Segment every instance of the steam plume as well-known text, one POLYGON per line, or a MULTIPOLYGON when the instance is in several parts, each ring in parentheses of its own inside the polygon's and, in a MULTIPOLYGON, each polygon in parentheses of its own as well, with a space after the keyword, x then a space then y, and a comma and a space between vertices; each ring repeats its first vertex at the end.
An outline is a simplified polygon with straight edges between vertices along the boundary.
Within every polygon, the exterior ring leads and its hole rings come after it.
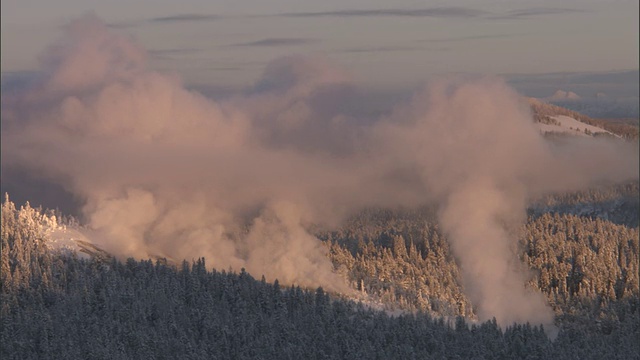
POLYGON ((498 78, 444 79, 417 94, 410 103, 399 105, 390 116, 377 119, 357 119, 341 111, 349 100, 354 86, 348 75, 321 60, 291 57, 274 61, 250 93, 218 103, 184 88, 178 79, 151 71, 145 64, 145 52, 130 39, 112 33, 97 19, 89 15, 70 24, 64 39, 43 56, 44 77, 39 85, 17 97, 3 99, 2 124, 3 162, 23 166, 62 185, 86 201, 82 211, 96 240, 108 251, 123 256, 164 256, 178 260, 205 257, 211 267, 245 269, 284 282, 349 291, 333 272, 322 245, 306 229, 312 223, 339 224, 344 217, 369 206, 416 206, 433 202, 440 207, 440 219, 462 266, 465 286, 482 320, 495 316, 502 325, 518 321, 550 324, 553 318, 541 295, 532 294, 524 288, 524 276, 514 251, 514 229, 522 222, 529 197, 548 192, 588 186, 596 181, 612 181, 638 177, 637 149, 604 141, 572 142, 557 146, 546 143, 534 126, 526 104, 498 78))

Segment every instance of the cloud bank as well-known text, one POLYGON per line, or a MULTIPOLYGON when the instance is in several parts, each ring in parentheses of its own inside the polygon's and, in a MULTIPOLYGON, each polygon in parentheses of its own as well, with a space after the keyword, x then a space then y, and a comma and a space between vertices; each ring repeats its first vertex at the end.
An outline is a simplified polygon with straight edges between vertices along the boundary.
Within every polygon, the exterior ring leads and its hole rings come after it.
POLYGON ((232 46, 263 47, 289 46, 300 45, 304 45, 311 44, 319 42, 319 39, 311 38, 267 38, 263 39, 250 42, 234 44, 228 46, 232 46))
POLYGON ((175 22, 198 22, 219 20, 224 17, 219 15, 203 14, 183 14, 179 15, 175 15, 171 16, 153 18, 149 21, 156 22, 172 23, 175 22))
POLYGON ((261 79, 244 95, 216 102, 184 87, 178 78, 151 71, 146 64, 146 52, 129 38, 111 33, 97 18, 88 16, 69 24, 65 37, 45 53, 42 65, 46 76, 36 86, 2 101, 2 161, 58 183, 84 201, 82 212, 91 236, 108 251, 123 256, 160 256, 178 260, 206 257, 208 265, 220 269, 245 267, 253 275, 265 274, 268 279, 344 292, 349 290, 333 272, 322 243, 306 230, 314 223, 337 227, 345 217, 368 207, 415 207, 430 203, 439 207, 440 219, 463 270, 465 287, 482 321, 495 316, 503 326, 515 321, 551 324, 553 315, 541 296, 524 288, 525 276, 517 259, 514 232, 524 219, 528 198, 549 192, 585 187, 598 182, 638 178, 638 146, 593 140, 552 145, 543 139, 533 124, 527 104, 499 78, 446 78, 417 93, 410 102, 398 105, 390 115, 372 120, 347 115, 355 86, 347 73, 321 59, 298 57, 281 58, 267 66, 261 79))
POLYGON ((405 9, 400 8, 378 9, 337 10, 336 11, 318 12, 283 13, 281 16, 292 17, 425 17, 448 18, 466 18, 477 17, 486 13, 482 11, 470 8, 458 7, 435 7, 431 8, 405 9))

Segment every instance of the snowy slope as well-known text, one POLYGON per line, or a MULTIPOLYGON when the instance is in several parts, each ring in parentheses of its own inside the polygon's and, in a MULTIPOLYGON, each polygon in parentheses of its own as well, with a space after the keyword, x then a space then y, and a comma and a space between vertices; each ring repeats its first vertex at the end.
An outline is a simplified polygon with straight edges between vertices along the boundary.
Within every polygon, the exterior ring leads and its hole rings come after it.
POLYGON ((98 247, 85 235, 80 230, 70 226, 59 226, 48 230, 48 240, 47 245, 51 250, 58 251, 65 253, 74 253, 78 256, 84 258, 93 258, 97 257, 105 260, 111 257, 111 255, 98 247))
POLYGON ((606 134, 618 137, 619 136, 601 128, 584 123, 565 115, 549 116, 559 124, 552 124, 536 123, 542 133, 562 133, 579 136, 594 136, 591 134, 606 134))

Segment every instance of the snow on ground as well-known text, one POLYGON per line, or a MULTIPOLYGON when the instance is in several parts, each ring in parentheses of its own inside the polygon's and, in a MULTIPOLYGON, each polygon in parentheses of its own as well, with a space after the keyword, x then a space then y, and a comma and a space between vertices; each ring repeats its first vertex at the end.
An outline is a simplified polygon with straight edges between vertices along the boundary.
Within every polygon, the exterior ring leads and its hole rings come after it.
POLYGON ((48 246, 51 250, 64 252, 65 253, 76 253, 79 257, 86 258, 90 258, 90 255, 83 251, 82 250, 81 243, 92 243, 88 238, 75 228, 66 226, 59 226, 48 231, 48 246))
POLYGON ((612 135, 618 137, 610 132, 598 127, 587 124, 570 117, 562 115, 558 115, 550 117, 556 121, 561 125, 537 123, 537 125, 542 133, 548 133, 565 133, 580 136, 592 136, 587 133, 595 134, 602 133, 612 135))

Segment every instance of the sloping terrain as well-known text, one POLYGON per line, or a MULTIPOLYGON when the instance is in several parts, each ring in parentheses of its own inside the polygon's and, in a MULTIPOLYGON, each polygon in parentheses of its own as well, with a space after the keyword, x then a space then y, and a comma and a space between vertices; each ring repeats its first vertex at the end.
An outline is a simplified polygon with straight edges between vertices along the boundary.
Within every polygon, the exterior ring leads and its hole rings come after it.
POLYGON ((639 134, 639 129, 636 121, 612 121, 604 119, 595 119, 575 111, 570 110, 562 107, 546 103, 530 97, 528 101, 531 107, 535 122, 537 123, 543 133, 571 134, 583 136, 588 136, 615 135, 615 137, 631 140, 638 140, 639 134))

